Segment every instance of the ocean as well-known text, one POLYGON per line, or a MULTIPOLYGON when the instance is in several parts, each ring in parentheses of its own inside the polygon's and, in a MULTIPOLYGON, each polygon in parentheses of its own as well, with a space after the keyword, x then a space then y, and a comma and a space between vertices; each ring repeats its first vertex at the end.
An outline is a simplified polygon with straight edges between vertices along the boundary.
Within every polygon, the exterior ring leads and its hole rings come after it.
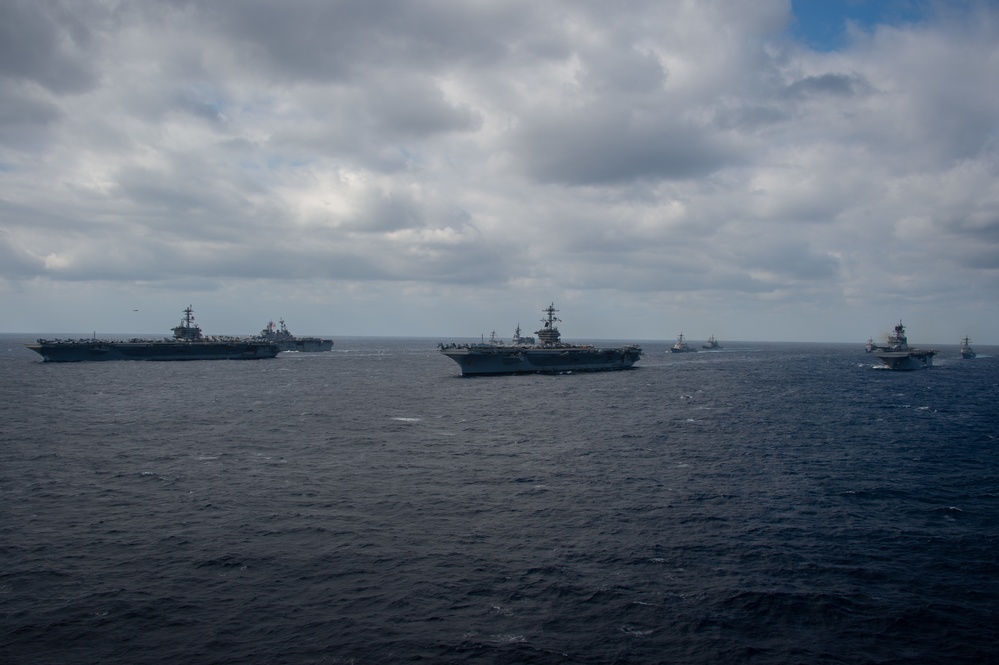
POLYGON ((960 360, 956 345, 940 346, 935 368, 914 372, 881 371, 862 345, 724 343, 723 351, 670 355, 672 340, 644 343, 645 354, 635 370, 621 372, 461 378, 456 364, 436 351, 437 339, 338 338, 331 354, 287 354, 260 361, 42 363, 16 335, 0 335, 0 664, 453 663, 999 663, 999 348, 978 347, 975 360, 960 360))

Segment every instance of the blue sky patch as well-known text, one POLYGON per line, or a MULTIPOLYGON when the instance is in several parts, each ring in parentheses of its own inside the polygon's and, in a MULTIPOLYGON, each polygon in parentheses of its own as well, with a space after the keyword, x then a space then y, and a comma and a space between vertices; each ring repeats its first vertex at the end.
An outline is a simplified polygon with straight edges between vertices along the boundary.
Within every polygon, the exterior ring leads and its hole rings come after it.
POLYGON ((927 8, 923 3, 912 0, 792 0, 793 22, 790 28, 792 35, 814 50, 825 52, 840 50, 847 45, 847 24, 852 21, 866 31, 873 31, 877 25, 896 25, 917 22, 925 16, 927 8))

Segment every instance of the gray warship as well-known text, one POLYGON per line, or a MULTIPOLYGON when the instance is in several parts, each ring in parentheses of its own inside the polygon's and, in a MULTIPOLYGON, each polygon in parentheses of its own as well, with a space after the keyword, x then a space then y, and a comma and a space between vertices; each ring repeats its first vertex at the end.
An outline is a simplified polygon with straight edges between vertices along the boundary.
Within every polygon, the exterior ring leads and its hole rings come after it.
POLYGON ((270 321, 255 339, 276 343, 281 351, 294 352, 329 352, 334 344, 333 340, 314 337, 296 337, 288 330, 284 320, 280 319, 279 323, 280 327, 276 327, 274 322, 270 321))
POLYGON ((233 360, 274 358, 280 350, 276 343, 235 337, 204 336, 200 327, 194 322, 193 309, 189 306, 183 311, 184 317, 180 324, 172 329, 173 337, 160 340, 142 339, 119 340, 87 339, 39 339, 34 343, 30 343, 25 346, 41 355, 45 362, 65 362, 131 360, 173 361, 190 360, 233 360))
POLYGON ((701 348, 708 350, 719 350, 723 348, 721 345, 712 334, 706 342, 701 348))
POLYGON ((915 349, 908 346, 904 327, 901 321, 894 327, 894 332, 887 337, 887 346, 875 346, 872 352, 887 368, 894 370, 916 370, 931 367, 936 351, 929 349, 915 349))
POLYGON ((670 349, 671 353, 687 353, 696 352, 696 349, 692 348, 685 340, 684 334, 680 333, 675 344, 670 349))
POLYGON ((512 344, 505 344, 496 340, 494 335, 489 341, 476 344, 439 344, 440 352, 460 365, 462 375, 489 375, 623 370, 632 368, 642 355, 642 349, 636 345, 608 348, 563 343, 556 322, 561 321, 554 314, 558 312, 553 303, 542 311, 547 315, 542 321, 542 329, 535 331, 538 342, 529 337, 521 337, 519 325, 512 344))
POLYGON ((972 359, 976 357, 976 353, 975 352, 970 345, 970 340, 967 336, 963 338, 959 351, 962 359, 972 359))

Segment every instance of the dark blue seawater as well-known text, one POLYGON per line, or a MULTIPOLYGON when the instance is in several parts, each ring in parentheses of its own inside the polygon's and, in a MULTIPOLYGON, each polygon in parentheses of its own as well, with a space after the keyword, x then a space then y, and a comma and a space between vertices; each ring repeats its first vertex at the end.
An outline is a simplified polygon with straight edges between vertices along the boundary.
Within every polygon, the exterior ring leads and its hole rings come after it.
POLYGON ((875 369, 860 345, 726 344, 725 351, 670 356, 667 342, 645 344, 646 356, 632 372, 460 379, 457 365, 436 353, 436 339, 340 339, 329 354, 283 354, 274 360, 44 364, 11 335, 0 337, 0 663, 63 663, 983 663, 999 661, 999 351, 981 347, 975 360, 960 360, 956 346, 942 348, 934 369, 905 374, 875 369))

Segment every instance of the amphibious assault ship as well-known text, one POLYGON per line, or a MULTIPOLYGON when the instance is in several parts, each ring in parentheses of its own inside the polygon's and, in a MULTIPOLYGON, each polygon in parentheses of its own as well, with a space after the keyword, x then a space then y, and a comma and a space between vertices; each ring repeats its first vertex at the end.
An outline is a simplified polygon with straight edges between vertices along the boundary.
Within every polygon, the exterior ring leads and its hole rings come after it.
POLYGON ((537 343, 532 338, 520 336, 518 326, 514 343, 505 344, 492 339, 488 343, 470 344, 440 344, 439 349, 442 354, 452 359, 460 366, 462 375, 488 375, 534 373, 554 373, 588 371, 602 371, 630 369, 641 357, 642 349, 636 345, 608 348, 563 343, 556 322, 561 321, 554 314, 558 312, 553 303, 543 311, 547 315, 542 321, 542 328, 536 331, 537 343))
POLYGON ((149 360, 162 361, 253 359, 274 358, 280 350, 277 344, 266 341, 243 339, 235 337, 204 336, 200 327, 194 321, 193 310, 190 306, 184 310, 184 317, 179 325, 173 328, 173 337, 156 340, 135 338, 125 341, 120 340, 86 339, 40 339, 25 346, 41 355, 46 362, 108 361, 113 360, 149 360))
POLYGON ((284 319, 279 319, 280 328, 276 327, 273 321, 269 321, 268 325, 257 335, 256 339, 276 343, 281 351, 314 352, 329 352, 334 344, 333 340, 314 337, 296 337, 288 331, 284 319))
POLYGON ((872 352, 884 365, 893 370, 913 370, 931 367, 936 350, 926 349, 913 349, 908 346, 904 327, 901 321, 895 327, 893 333, 887 336, 887 346, 876 346, 872 352))

